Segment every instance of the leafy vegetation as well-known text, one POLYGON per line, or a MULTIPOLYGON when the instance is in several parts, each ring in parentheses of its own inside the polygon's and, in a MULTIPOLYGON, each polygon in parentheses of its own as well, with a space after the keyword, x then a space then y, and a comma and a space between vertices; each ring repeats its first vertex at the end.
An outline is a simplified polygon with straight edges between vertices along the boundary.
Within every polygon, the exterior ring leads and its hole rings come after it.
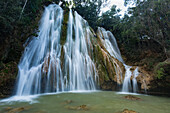
POLYGON ((119 10, 117 11, 115 6, 113 6, 111 10, 106 12, 101 16, 101 20, 99 24, 100 25, 109 30, 113 32, 113 33, 117 39, 121 48, 122 53, 126 58, 126 62, 133 64, 140 65, 145 66, 147 70, 153 71, 153 65, 157 64, 159 62, 163 61, 170 56, 170 35, 170 22, 169 18, 170 14, 169 12, 170 8, 169 6, 170 2, 169 0, 141 0, 143 1, 137 0, 124 0, 127 4, 133 1, 134 5, 136 6, 128 9, 128 14, 126 14, 122 19, 118 14, 119 10))
POLYGON ((92 28, 96 30, 98 26, 104 27, 105 29, 109 30, 114 34, 117 39, 119 46, 121 49, 122 54, 126 57, 125 61, 129 64, 145 66, 147 71, 153 71, 154 66, 152 65, 155 65, 160 62, 163 61, 170 56, 170 35, 170 30, 169 26, 170 26, 169 18, 170 14, 169 11, 170 9, 169 4, 169 0, 141 0, 143 1, 137 0, 125 0, 125 4, 129 4, 132 3, 136 6, 128 9, 128 14, 125 14, 123 18, 121 18, 119 14, 120 10, 115 7, 117 6, 113 6, 110 10, 106 12, 101 15, 99 13, 101 9, 102 3, 97 3, 100 5, 95 4, 99 1, 95 0, 94 0, 83 5, 79 4, 76 5, 76 9, 80 15, 82 15, 89 23, 92 28))

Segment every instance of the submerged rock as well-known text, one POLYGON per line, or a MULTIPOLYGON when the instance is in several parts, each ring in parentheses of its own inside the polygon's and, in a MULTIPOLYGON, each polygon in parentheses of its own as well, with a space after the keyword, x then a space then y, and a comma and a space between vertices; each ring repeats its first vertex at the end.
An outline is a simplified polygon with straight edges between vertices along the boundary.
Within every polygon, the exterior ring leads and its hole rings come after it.
POLYGON ((124 109, 123 111, 117 112, 115 113, 137 113, 137 112, 132 110, 124 109))
POLYGON ((29 105, 28 107, 21 107, 15 108, 9 107, 5 108, 5 111, 8 111, 5 113, 18 113, 23 111, 28 110, 30 109, 29 105))
POLYGON ((136 113, 138 112, 131 110, 125 109, 120 113, 136 113))
POLYGON ((89 110, 89 106, 88 108, 87 105, 82 105, 78 106, 67 106, 66 108, 70 110, 89 110))
POLYGON ((62 103, 63 104, 70 104, 74 102, 71 100, 67 100, 62 103))
POLYGON ((125 99, 134 100, 140 100, 142 99, 132 95, 128 95, 124 97, 125 99))
POLYGON ((6 107, 5 110, 6 111, 12 110, 14 108, 10 107, 6 107))

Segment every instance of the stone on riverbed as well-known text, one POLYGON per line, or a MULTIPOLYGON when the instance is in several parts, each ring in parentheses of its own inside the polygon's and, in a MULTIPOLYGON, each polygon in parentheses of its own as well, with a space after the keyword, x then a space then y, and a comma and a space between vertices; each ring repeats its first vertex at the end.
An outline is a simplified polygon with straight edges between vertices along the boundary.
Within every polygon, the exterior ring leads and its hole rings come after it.
POLYGON ((128 95, 124 97, 125 99, 134 100, 140 100, 142 99, 132 95, 128 95))
POLYGON ((70 104, 74 102, 71 100, 67 100, 62 103, 63 104, 70 104))
POLYGON ((67 106, 66 108, 70 110, 89 110, 89 106, 88 108, 87 105, 82 105, 78 106, 67 106))
POLYGON ((8 111, 5 113, 17 113, 30 109, 30 107, 26 106, 28 107, 21 107, 15 108, 9 107, 5 108, 5 111, 8 111))
POLYGON ((115 112, 118 113, 137 113, 137 112, 132 110, 124 109, 124 110, 120 112, 115 112))
POLYGON ((136 113, 138 112, 131 110, 125 109, 120 113, 136 113))

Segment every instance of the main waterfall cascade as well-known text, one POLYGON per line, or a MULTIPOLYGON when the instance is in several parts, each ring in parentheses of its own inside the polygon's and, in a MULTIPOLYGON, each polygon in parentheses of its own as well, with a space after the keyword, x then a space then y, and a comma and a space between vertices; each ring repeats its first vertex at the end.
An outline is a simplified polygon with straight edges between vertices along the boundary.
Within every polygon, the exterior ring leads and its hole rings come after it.
MULTIPOLYGON (((45 8, 44 13, 40 22, 38 37, 34 37, 30 39, 29 43, 25 49, 24 53, 18 66, 19 70, 18 74, 18 78, 16 94, 18 96, 35 94, 55 92, 73 91, 88 90, 95 90, 99 83, 99 79, 95 65, 95 64, 92 58, 93 54, 93 45, 91 41, 92 37, 94 37, 94 33, 92 33, 87 22, 75 11, 74 13, 70 8, 69 15, 67 26, 67 34, 66 39, 64 44, 59 43, 63 37, 61 32, 62 32, 63 15, 64 11, 60 6, 55 4, 52 4, 45 8)), ((123 82, 123 91, 129 92, 131 88, 131 76, 134 76, 132 81, 133 83, 133 92, 137 92, 137 83, 136 78, 138 75, 138 71, 137 67, 133 73, 130 70, 130 66, 126 66, 122 58, 115 38, 111 32, 107 31, 103 28, 98 28, 98 32, 101 41, 103 45, 107 50, 106 54, 109 54, 113 57, 111 61, 114 62, 114 66, 117 77, 117 81, 120 85, 123 82), (123 73, 119 65, 115 59, 117 59, 125 65, 126 71, 124 81, 123 80, 123 73)))
MULTIPOLYGON (((96 71, 95 66, 88 53, 88 47, 90 40, 88 36, 86 36, 90 34, 89 33, 85 34, 84 31, 90 31, 87 29, 89 29, 87 25, 85 25, 85 26, 84 30, 83 27, 82 23, 86 24, 86 23, 86 21, 82 19, 82 18, 76 11, 75 14, 75 24, 73 18, 72 12, 70 9, 69 18, 69 22, 67 34, 67 38, 66 42, 64 46, 65 58, 65 71, 64 75, 69 75, 69 83, 67 84, 69 88, 69 90, 95 90, 95 85, 94 81, 96 81, 98 76, 97 75, 96 71), (75 34, 75 38, 73 42, 73 28, 74 26, 75 34), (94 74, 94 79, 93 77, 94 74)), ((68 81, 67 78, 66 76, 66 81, 68 81)))
POLYGON ((98 79, 98 76, 96 71, 95 66, 90 56, 89 57, 90 52, 87 44, 90 43, 90 39, 85 39, 90 37, 90 33, 89 28, 85 20, 83 20, 81 16, 76 12, 74 14, 74 18, 71 10, 70 10, 68 26, 67 31, 67 39, 65 44, 63 45, 60 44, 60 37, 62 25, 63 17, 63 10, 59 5, 53 4, 45 8, 44 13, 40 22, 38 37, 33 37, 25 49, 24 53, 18 66, 19 70, 18 77, 18 81, 16 95, 20 96, 23 95, 37 94, 41 93, 58 92, 68 91, 81 90, 95 90, 98 79), (61 56, 62 52, 62 47, 64 51, 64 61, 61 60, 63 56, 61 56))
POLYGON ((136 93, 138 89, 138 87, 137 83, 136 78, 139 74, 138 70, 138 66, 133 72, 131 70, 132 66, 129 66, 125 64, 121 56, 120 50, 119 49, 115 38, 111 32, 110 31, 106 31, 104 28, 100 28, 99 26, 98 30, 99 36, 100 34, 100 39, 102 42, 104 46, 111 56, 112 56, 117 59, 124 64, 125 69, 126 71, 125 70, 125 75, 124 80, 122 80, 122 74, 117 74, 118 72, 116 71, 119 71, 119 73, 122 73, 120 68, 119 65, 116 64, 116 62, 115 62, 116 66, 115 67, 117 78, 117 82, 121 84, 122 83, 118 81, 123 81, 123 82, 122 92, 132 92, 132 91, 136 93), (131 86, 131 77, 133 77, 132 84, 131 86), (121 77, 118 76, 121 75, 121 77))

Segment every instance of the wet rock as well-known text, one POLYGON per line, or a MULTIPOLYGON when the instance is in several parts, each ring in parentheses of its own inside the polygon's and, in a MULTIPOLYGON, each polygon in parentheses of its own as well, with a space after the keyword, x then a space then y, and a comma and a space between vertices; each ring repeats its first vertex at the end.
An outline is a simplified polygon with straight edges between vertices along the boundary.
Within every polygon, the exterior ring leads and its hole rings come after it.
POLYGON ((87 105, 82 105, 78 106, 67 106, 66 108, 70 110, 89 110, 89 106, 88 108, 87 105))
POLYGON ((140 100, 142 99, 132 95, 128 95, 124 97, 125 99, 134 100, 140 100))
MULTIPOLYGON (((104 90, 115 90, 115 87, 117 87, 117 84, 113 84, 115 83, 121 84, 123 82, 122 79, 121 79, 124 74, 124 69, 125 71, 123 64, 119 61, 110 55, 106 49, 106 48, 103 47, 102 44, 100 44, 94 47, 95 51, 94 55, 95 57, 96 63, 96 67, 98 70, 99 80, 101 89, 104 90), (112 85, 108 84, 109 83, 107 82, 112 83, 112 85)), ((103 43, 99 41, 98 43, 103 43)))
POLYGON ((138 83, 142 84, 141 85, 140 89, 145 90, 149 90, 152 86, 151 85, 151 81, 153 81, 154 77, 152 74, 144 70, 143 68, 139 67, 138 69, 140 70, 138 70, 140 74, 136 77, 138 83))
POLYGON ((133 72, 136 68, 136 66, 134 66, 130 68, 130 72, 131 70, 133 72))

